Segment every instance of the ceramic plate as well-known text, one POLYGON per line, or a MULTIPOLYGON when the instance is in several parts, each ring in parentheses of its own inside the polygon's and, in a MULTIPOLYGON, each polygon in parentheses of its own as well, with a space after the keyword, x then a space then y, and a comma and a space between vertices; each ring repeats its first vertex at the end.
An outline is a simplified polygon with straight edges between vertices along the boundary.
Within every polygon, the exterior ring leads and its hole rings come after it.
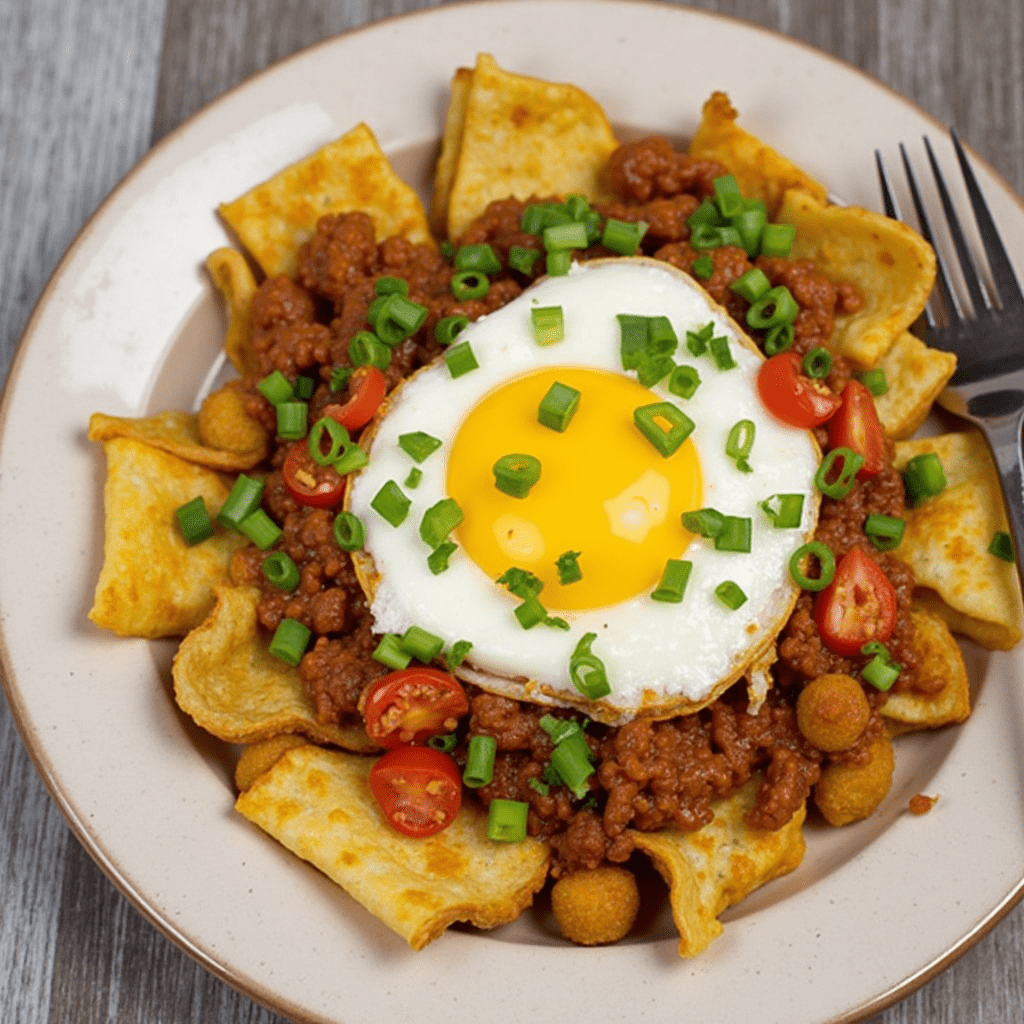
MULTIPOLYGON (((218 362, 223 316, 201 265, 207 253, 227 240, 213 209, 363 120, 371 125, 403 174, 425 191, 436 152, 451 73, 483 49, 510 70, 577 83, 598 99, 623 133, 654 129, 683 140, 697 125, 702 100, 716 87, 728 91, 747 128, 778 146, 846 201, 878 208, 872 156, 877 146, 894 158, 897 141, 942 132, 921 111, 860 73, 793 41, 726 19, 655 3, 510 2, 446 6, 326 41, 266 71, 212 104, 157 147, 101 207, 64 259, 30 323, 6 388, 0 448, 2 662, 11 705, 32 756, 78 836, 117 886, 160 928, 216 974, 299 1022, 419 1021, 621 1019, 817 1024, 865 1018, 925 980, 978 937, 1018 899, 1024 877, 1024 706, 1019 657, 967 650, 977 709, 963 728, 900 740, 893 791, 870 821, 839 831, 809 830, 809 852, 801 868, 727 913, 725 934, 697 961, 680 961, 670 921, 656 914, 639 937, 609 949, 562 945, 541 909, 489 935, 457 928, 417 955, 319 874, 296 860, 234 813, 229 754, 178 714, 169 693, 170 645, 106 636, 85 618, 101 559, 103 456, 84 436, 92 410, 131 416, 194 404, 218 362), (940 796, 931 814, 913 818, 906 803, 919 790, 940 796)), ((1019 266, 1024 268, 1024 212, 1003 182, 982 166, 981 178, 1019 266)))

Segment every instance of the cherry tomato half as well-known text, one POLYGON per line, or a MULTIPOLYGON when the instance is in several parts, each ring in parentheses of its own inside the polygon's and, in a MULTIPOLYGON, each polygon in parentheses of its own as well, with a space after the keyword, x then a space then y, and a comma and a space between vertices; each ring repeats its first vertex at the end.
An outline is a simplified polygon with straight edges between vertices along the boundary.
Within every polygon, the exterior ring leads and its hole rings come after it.
POLYGON ((842 391, 840 408, 829 422, 829 448, 846 447, 863 456, 865 461, 857 475, 861 478, 870 478, 878 475, 886 465, 885 435, 878 417, 873 397, 868 389, 859 381, 851 380, 842 391))
POLYGON ((381 746, 388 748, 425 740, 433 735, 451 732, 455 729, 459 718, 469 711, 468 698, 458 681, 449 674, 432 668, 414 667, 390 673, 375 681, 365 692, 362 706, 368 736, 381 746))
POLYGON ((347 400, 342 404, 330 404, 323 410, 323 414, 331 417, 347 429, 351 431, 362 427, 372 419, 384 397, 386 389, 385 376, 377 366, 364 365, 355 369, 347 385, 347 400))
POLYGON ((849 656, 858 654, 864 644, 870 641, 886 642, 895 630, 898 603, 895 591, 887 576, 872 558, 859 548, 854 547, 839 560, 833 581, 817 595, 814 608, 814 617, 819 633, 827 647, 840 655, 849 656))
POLYGON ((805 429, 820 425, 830 419, 840 406, 840 398, 820 381, 807 377, 801 373, 802 358, 796 353, 789 349, 766 360, 760 368, 758 376, 758 391, 764 405, 776 418, 792 426, 805 429))
POLYGON ((416 838, 432 835, 444 829, 454 820, 461 803, 461 780, 458 767, 450 756, 432 748, 421 746, 404 746, 390 751, 379 759, 370 771, 369 786, 388 822, 402 834, 416 838))
POLYGON ((313 458, 306 439, 293 444, 286 457, 282 469, 283 480, 291 496, 300 504, 320 508, 329 508, 340 502, 344 494, 345 480, 332 466, 320 466, 313 458))

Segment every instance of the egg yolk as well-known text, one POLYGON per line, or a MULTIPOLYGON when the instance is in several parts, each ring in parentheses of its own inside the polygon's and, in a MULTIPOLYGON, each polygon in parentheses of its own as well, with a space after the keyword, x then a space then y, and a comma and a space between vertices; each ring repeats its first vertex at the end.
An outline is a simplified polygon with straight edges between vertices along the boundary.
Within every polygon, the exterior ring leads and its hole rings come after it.
POLYGON ((448 466, 447 493, 458 502, 465 516, 455 535, 463 550, 494 580, 513 565, 531 571, 545 583, 541 601, 547 609, 565 610, 597 608, 621 602, 657 586, 668 558, 679 558, 693 536, 681 526, 680 514, 702 506, 702 476, 696 450, 689 439, 665 459, 633 424, 634 409, 662 400, 634 379, 608 371, 576 367, 556 367, 523 374, 487 394, 468 415, 455 438, 448 466), (523 499, 510 496, 496 488, 493 467, 496 461, 509 454, 529 454, 541 461, 540 477, 523 499), (563 433, 538 422, 538 407, 552 384, 557 381, 581 392, 578 409, 563 433), (583 579, 562 586, 556 563, 566 551, 577 552, 583 579))

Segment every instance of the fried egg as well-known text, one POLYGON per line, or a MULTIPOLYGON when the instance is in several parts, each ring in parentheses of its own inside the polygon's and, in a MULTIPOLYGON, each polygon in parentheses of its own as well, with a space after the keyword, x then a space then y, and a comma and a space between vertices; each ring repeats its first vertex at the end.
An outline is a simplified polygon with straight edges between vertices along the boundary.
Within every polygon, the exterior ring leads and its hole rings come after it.
POLYGON ((487 690, 535 702, 583 708, 594 719, 616 725, 639 714, 665 717, 702 708, 753 667, 771 660, 773 644, 797 597, 787 566, 794 552, 812 537, 819 507, 813 482, 820 454, 812 435, 779 422, 762 406, 755 384, 762 357, 748 337, 693 280, 665 263, 639 258, 575 264, 568 275, 543 279, 512 302, 465 328, 456 343, 468 343, 478 366, 454 378, 443 358, 418 372, 391 395, 368 434, 370 462, 349 487, 348 506, 365 524, 366 542, 356 561, 378 633, 400 634, 414 624, 452 644, 467 640, 473 646, 457 674, 487 690), (680 342, 672 360, 695 370, 700 382, 689 399, 668 390, 669 377, 648 388, 623 367, 619 314, 667 318, 680 342), (682 526, 685 512, 707 508, 749 522, 750 552, 719 550, 712 538, 692 534, 682 526), (668 401, 694 423, 691 434, 666 455, 635 424, 635 409, 668 401), (449 538, 458 546, 441 572, 427 564, 431 549, 419 532, 424 512, 451 498, 464 516, 449 538), (578 643, 595 633, 589 650, 603 663, 611 690, 600 701, 588 700, 572 684, 568 666, 578 643), (539 579, 545 619, 526 629, 515 613, 522 600, 497 580, 514 567, 539 579), (507 455, 533 456, 541 472, 524 497, 498 487, 494 464, 507 455), (538 409, 554 383, 579 392, 578 407, 563 430, 540 422, 538 409), (761 505, 780 493, 803 495, 802 515, 796 528, 776 528, 761 505), (709 354, 693 355, 685 339, 710 324, 709 334, 727 339, 732 366, 723 370, 709 354), (670 559, 691 563, 681 602, 652 599, 670 559), (532 326, 532 310, 555 307, 562 309, 563 339, 539 345, 532 326), (397 527, 374 510, 380 489, 397 487, 409 501, 407 516, 397 527), (744 419, 754 425, 747 472, 725 451, 731 431, 744 419), (403 435, 424 433, 442 443, 418 464, 399 444, 403 435), (729 582, 746 598, 734 610, 715 593, 729 582), (569 552, 580 579, 562 583, 557 563, 569 552))

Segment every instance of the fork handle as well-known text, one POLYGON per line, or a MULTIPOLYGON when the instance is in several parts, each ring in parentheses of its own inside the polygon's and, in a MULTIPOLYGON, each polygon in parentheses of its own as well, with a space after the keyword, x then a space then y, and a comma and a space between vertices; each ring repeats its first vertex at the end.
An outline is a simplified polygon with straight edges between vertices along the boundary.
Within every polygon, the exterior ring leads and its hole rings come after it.
POLYGON ((1024 592, 1024 566, 1021 561, 1024 550, 1024 450, 1022 446, 1022 430, 1024 426, 1024 403, 1020 408, 1006 415, 989 417, 969 416, 984 433, 990 446, 1002 484, 1005 506, 1016 553, 1016 568, 1024 592))

